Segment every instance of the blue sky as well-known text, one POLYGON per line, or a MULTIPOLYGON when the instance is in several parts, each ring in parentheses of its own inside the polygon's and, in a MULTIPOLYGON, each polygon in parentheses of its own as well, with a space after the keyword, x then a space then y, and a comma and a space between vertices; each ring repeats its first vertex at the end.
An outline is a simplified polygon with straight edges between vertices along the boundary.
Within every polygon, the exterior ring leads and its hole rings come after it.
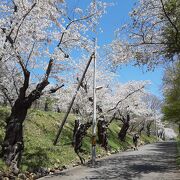
MULTIPOLYGON (((115 37, 114 36, 114 31, 121 26, 126 23, 130 20, 129 15, 128 15, 132 8, 136 0, 104 0, 104 2, 108 2, 113 3, 115 4, 107 9, 107 14, 104 15, 101 20, 100 23, 99 27, 101 27, 103 31, 102 33, 98 33, 98 45, 102 46, 103 45, 110 43, 115 37)), ((132 64, 128 64, 130 65, 124 65, 120 67, 122 68, 118 68, 117 73, 118 78, 122 83, 126 82, 130 80, 150 80, 151 82, 151 86, 149 87, 149 91, 161 98, 162 98, 161 86, 162 82, 161 80, 163 75, 163 69, 159 67, 157 67, 154 71, 146 72, 146 69, 142 67, 141 68, 132 66, 132 64)), ((78 6, 84 7, 92 0, 69 0, 68 3, 70 3, 72 8, 78 6)))

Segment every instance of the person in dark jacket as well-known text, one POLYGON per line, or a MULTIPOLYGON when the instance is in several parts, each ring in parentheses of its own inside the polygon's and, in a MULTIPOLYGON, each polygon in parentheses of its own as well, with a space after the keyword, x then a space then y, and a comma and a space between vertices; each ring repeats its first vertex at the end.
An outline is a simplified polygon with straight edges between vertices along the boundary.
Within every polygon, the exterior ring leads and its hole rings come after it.
POLYGON ((138 134, 134 134, 133 137, 134 150, 138 150, 137 146, 138 144, 139 135, 138 134))

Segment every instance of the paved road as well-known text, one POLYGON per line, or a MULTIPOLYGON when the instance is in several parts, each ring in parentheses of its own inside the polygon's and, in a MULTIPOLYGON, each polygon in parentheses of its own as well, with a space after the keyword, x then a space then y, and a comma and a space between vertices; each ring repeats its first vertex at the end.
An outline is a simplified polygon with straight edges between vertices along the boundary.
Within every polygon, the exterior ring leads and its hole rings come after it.
POLYGON ((132 151, 119 153, 103 159, 97 162, 96 168, 86 167, 88 166, 82 166, 70 169, 63 172, 59 174, 52 176, 41 178, 43 180, 97 180, 95 179, 102 180, 116 179, 119 180, 139 180, 137 179, 144 180, 180 180, 180 170, 177 169, 175 161, 176 153, 176 142, 160 142, 162 143, 157 143, 140 147, 138 151, 132 151))

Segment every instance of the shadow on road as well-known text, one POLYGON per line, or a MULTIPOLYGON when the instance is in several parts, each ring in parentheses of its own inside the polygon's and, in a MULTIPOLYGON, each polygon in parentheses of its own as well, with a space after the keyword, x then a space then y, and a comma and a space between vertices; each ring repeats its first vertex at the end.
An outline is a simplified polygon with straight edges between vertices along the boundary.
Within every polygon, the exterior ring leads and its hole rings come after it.
POLYGON ((64 180, 93 180, 91 179, 98 180, 96 179, 103 180, 115 179, 120 180, 136 180, 140 179, 157 180, 180 180, 179 176, 176 178, 178 174, 175 161, 176 151, 176 142, 163 142, 161 143, 157 143, 153 145, 148 145, 143 147, 138 151, 133 151, 120 153, 97 161, 96 167, 90 168, 87 164, 87 167, 80 167, 70 170, 54 175, 52 179, 55 180, 63 179, 64 180))
POLYGON ((97 170, 95 170, 95 169, 91 171, 94 176, 87 179, 119 179, 131 180, 132 178, 136 178, 140 179, 141 178, 143 174, 148 174, 152 172, 155 173, 161 173, 165 172, 168 173, 172 173, 176 171, 175 157, 176 151, 176 147, 174 142, 168 142, 166 143, 157 143, 154 149, 147 149, 145 154, 143 154, 143 151, 137 155, 126 155, 125 157, 121 156, 119 156, 109 159, 99 161, 96 166, 97 170))

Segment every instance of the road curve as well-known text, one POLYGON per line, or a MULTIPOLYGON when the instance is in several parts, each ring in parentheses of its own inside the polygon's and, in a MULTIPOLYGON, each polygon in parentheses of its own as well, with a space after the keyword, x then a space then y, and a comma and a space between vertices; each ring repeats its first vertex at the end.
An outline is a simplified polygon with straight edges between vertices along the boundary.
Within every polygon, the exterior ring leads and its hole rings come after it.
POLYGON ((177 169, 176 164, 176 142, 158 142, 160 143, 151 144, 140 147, 138 151, 134 151, 122 152, 102 159, 98 161, 96 167, 92 168, 87 166, 81 166, 64 171, 59 174, 54 175, 41 178, 41 180, 97 180, 95 179, 102 180, 116 179, 119 180, 176 180, 180 180, 180 170, 177 169))

